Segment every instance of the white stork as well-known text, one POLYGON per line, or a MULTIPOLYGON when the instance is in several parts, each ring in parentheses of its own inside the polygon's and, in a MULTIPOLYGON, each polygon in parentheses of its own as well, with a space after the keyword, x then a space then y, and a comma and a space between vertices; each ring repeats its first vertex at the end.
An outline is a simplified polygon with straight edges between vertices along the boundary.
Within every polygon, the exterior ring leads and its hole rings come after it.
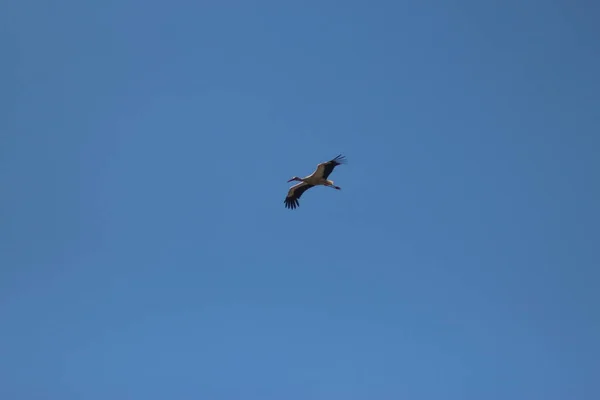
POLYGON ((346 163, 345 157, 340 154, 333 159, 327 162, 320 163, 312 174, 303 178, 300 178, 296 176, 292 177, 288 182, 297 181, 301 182, 289 188, 287 196, 284 201, 286 208, 293 209, 299 207, 299 199, 306 190, 319 185, 330 187, 341 191, 341 187, 335 186, 333 181, 327 179, 336 166, 346 163))

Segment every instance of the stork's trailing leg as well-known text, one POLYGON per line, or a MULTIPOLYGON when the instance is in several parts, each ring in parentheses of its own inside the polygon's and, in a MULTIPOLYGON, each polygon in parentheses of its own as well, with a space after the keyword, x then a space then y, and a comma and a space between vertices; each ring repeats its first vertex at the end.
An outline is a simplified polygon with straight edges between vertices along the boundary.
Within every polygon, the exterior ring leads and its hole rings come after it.
POLYGON ((342 189, 338 186, 334 185, 334 182, 330 180, 325 180, 324 185, 330 187, 331 187, 337 190, 341 190, 342 189))

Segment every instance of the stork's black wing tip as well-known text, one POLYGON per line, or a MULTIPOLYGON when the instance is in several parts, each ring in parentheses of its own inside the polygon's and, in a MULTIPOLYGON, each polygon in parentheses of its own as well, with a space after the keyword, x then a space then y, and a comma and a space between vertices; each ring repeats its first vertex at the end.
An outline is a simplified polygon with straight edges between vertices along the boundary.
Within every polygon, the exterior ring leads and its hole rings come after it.
POLYGON ((284 200, 285 208, 290 209, 296 209, 298 206, 299 208, 299 203, 298 199, 291 198, 287 198, 284 200))
POLYGON ((345 156, 341 154, 339 154, 339 155, 335 157, 332 161, 333 161, 337 164, 343 164, 347 162, 345 156))

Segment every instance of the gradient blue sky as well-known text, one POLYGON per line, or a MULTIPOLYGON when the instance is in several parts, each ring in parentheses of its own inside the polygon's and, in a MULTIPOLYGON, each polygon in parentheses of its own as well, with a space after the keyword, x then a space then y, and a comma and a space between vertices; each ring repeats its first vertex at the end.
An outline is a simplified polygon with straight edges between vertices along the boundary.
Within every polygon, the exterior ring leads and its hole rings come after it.
POLYGON ((460 1, 336 1, 44 1, 10 0, 0 5, 0 85, 0 398, 8 400, 207 399, 361 399, 552 400, 600 398, 600 271, 600 179, 600 54, 598 50, 600 6, 593 1, 460 1), (296 211, 283 208, 289 177, 306 174, 340 152, 350 161, 330 176, 343 190, 316 188, 306 193, 296 211))

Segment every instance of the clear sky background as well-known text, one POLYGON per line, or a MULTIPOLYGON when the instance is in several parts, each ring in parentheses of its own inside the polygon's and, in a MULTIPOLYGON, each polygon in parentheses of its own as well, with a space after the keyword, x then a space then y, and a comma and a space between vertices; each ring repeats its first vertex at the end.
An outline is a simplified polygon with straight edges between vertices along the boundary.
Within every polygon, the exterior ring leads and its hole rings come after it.
POLYGON ((0 398, 8 400, 205 399, 359 399, 463 400, 600 399, 600 255, 600 99, 599 2, 590 1, 380 1, 80 1, 9 0, 0 6, 0 373, 0 398), (340 152, 349 162, 330 176, 343 189, 312 188, 293 212, 282 205, 292 175, 304 176, 340 152))

